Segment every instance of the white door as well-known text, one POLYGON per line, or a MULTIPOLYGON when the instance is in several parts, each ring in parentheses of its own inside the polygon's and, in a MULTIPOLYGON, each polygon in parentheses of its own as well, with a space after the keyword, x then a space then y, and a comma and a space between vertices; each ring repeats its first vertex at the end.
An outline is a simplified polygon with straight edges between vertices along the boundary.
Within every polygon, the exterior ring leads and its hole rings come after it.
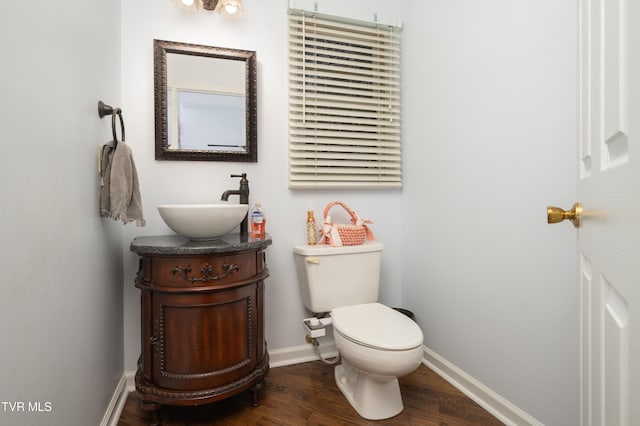
POLYGON ((580 313, 581 425, 605 426, 640 425, 640 30, 640 0, 579 0, 579 158, 578 199, 583 206, 582 225, 578 231, 578 257, 580 272, 580 313))

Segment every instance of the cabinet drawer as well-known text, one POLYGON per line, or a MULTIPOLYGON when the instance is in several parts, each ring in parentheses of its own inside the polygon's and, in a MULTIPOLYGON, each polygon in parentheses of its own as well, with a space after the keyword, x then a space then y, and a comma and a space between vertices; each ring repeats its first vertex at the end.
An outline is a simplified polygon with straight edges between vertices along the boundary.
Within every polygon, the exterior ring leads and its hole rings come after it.
POLYGON ((213 286, 228 284, 249 279, 258 274, 258 267, 257 256, 261 252, 250 252, 246 253, 236 253, 232 254, 188 256, 170 256, 166 257, 158 256, 147 259, 151 264, 147 270, 150 274, 149 281, 157 286, 165 286, 169 287, 182 286, 188 287, 213 286))

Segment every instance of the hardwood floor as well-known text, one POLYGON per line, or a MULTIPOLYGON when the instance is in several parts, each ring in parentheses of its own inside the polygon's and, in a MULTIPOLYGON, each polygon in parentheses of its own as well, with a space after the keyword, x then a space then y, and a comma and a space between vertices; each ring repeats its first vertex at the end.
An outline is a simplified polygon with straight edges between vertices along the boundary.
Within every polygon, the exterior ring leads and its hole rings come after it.
MULTIPOLYGON (((393 418, 380 421, 368 421, 361 418, 342 395, 335 384, 332 367, 319 361, 270 369, 266 379, 266 385, 261 395, 261 407, 250 407, 250 393, 243 393, 217 403, 194 407, 164 407, 159 411, 163 426, 256 425, 400 425, 428 425, 451 426, 474 425, 503 425, 499 421, 427 367, 423 365, 415 372, 399 380, 405 407, 404 411, 393 418)), ((135 392, 129 395, 117 426, 147 426, 147 414, 140 407, 140 400, 135 392)))

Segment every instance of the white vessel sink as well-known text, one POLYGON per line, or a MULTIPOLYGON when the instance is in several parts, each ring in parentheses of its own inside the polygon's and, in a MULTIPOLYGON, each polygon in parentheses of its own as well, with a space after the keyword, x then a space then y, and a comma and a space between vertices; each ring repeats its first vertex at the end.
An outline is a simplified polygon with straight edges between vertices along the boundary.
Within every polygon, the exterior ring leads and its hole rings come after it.
POLYGON ((223 201, 215 204, 175 204, 159 205, 158 210, 165 223, 175 232, 185 237, 195 240, 209 240, 218 238, 230 232, 240 224, 247 213, 248 205, 244 204, 230 204, 223 201))

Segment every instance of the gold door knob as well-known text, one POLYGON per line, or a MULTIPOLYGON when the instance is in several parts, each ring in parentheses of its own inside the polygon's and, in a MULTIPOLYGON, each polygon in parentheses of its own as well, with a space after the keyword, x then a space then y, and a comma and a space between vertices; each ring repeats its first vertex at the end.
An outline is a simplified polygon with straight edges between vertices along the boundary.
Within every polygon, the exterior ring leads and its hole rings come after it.
POLYGON ((580 227, 581 222, 580 222, 582 211, 582 206, 577 202, 573 205, 571 210, 566 211, 558 207, 550 206, 547 207, 547 219, 549 224, 557 223, 566 220, 570 220, 576 228, 580 227))

